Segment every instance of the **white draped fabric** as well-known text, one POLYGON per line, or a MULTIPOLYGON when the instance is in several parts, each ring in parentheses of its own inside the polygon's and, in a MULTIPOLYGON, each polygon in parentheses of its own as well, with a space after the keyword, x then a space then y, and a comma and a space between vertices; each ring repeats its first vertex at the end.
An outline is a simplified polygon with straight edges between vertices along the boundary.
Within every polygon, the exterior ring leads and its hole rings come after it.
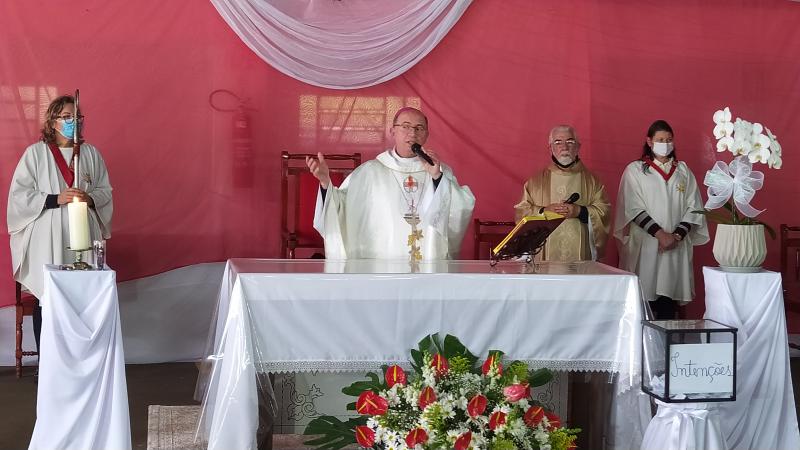
POLYGON ((641 450, 728 450, 720 428, 720 421, 717 405, 704 403, 671 404, 655 401, 659 405, 657 414, 651 421, 647 429, 642 442, 641 450))
POLYGON ((291 77, 316 86, 337 89, 353 89, 375 85, 398 76, 411 68, 435 47, 460 18, 473 0, 399 0, 385 1, 363 0, 331 1, 297 0, 211 0, 219 13, 248 47, 277 70, 291 77))
POLYGON ((733 450, 756 449, 800 449, 800 435, 798 428, 789 362, 789 357, 781 278, 779 273, 764 271, 757 273, 728 273, 717 268, 703 267, 706 291, 706 318, 738 328, 738 344, 736 394, 736 401, 720 405, 722 428, 729 448, 733 450))
MULTIPOLYGON (((493 269, 484 261, 423 261, 412 271, 407 260, 356 260, 342 261, 292 260, 231 260, 224 275, 217 315, 210 333, 215 342, 207 361, 213 365, 209 379, 199 379, 200 395, 205 391, 201 430, 208 438, 208 449, 254 448, 257 423, 256 372, 356 371, 377 370, 384 364, 398 364, 408 367, 408 350, 425 335, 436 332, 458 336, 473 353, 483 355, 492 348, 504 349, 508 358, 526 361, 532 366, 567 371, 603 371, 619 373, 617 397, 639 392, 632 388, 638 380, 642 313, 636 276, 595 262, 541 264, 538 273, 527 274, 523 263, 501 263, 493 269)), ((643 427, 614 429, 616 448, 638 448, 643 427)), ((639 418, 638 411, 630 409, 621 413, 639 418)))
POLYGON ((123 350, 116 285, 116 273, 112 271, 60 271, 54 266, 46 266, 44 272, 44 295, 41 300, 43 316, 39 380, 37 396, 37 419, 28 450, 59 449, 96 449, 123 450, 132 448, 123 350))

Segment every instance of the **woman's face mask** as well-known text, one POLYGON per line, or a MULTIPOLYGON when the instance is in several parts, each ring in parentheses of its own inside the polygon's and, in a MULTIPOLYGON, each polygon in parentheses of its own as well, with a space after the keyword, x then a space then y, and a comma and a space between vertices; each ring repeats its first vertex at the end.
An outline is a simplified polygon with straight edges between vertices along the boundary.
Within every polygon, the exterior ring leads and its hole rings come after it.
POLYGON ((673 143, 669 142, 654 142, 652 149, 655 155, 660 156, 666 156, 673 152, 673 143))
POLYGON ((75 119, 58 119, 57 121, 61 126, 55 129, 63 136, 68 139, 73 139, 74 137, 76 123, 75 119))

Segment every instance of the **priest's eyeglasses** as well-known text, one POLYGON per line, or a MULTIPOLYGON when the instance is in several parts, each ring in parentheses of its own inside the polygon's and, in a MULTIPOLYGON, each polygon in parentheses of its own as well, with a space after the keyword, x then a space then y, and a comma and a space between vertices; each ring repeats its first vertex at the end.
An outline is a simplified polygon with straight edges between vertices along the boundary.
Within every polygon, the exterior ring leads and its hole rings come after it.
POLYGON ((427 128, 423 125, 419 125, 413 126, 409 123, 403 123, 401 124, 395 124, 392 126, 402 128, 402 130, 408 133, 414 132, 419 133, 421 134, 426 132, 427 128))
MULTIPOLYGON (((62 114, 64 115, 57 116, 56 119, 57 120, 63 121, 65 123, 71 123, 75 120, 75 116, 71 114, 62 114)), ((81 115, 80 114, 77 118, 78 122, 81 123, 84 121, 85 116, 81 115)))
POLYGON ((556 139, 558 140, 555 140, 550 144, 554 147, 559 147, 566 146, 571 148, 576 146, 578 142, 574 139, 570 139, 564 140, 556 139))

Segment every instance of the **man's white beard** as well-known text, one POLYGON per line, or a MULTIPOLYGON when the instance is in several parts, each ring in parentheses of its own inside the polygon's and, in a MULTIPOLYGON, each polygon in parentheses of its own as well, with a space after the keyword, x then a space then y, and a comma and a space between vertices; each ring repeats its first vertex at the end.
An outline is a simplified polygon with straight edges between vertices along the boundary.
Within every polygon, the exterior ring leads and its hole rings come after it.
POLYGON ((556 160, 561 164, 565 166, 567 166, 573 163, 575 159, 570 156, 556 156, 556 160))

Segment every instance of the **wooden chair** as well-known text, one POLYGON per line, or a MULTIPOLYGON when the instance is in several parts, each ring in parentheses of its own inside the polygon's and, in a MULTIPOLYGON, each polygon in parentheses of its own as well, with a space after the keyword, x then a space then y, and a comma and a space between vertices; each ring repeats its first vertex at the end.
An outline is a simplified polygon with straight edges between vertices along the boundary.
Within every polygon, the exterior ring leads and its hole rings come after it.
MULTIPOLYGON (((307 156, 316 157, 316 154, 294 154, 283 151, 281 155, 282 168, 281 181, 281 257, 292 259, 296 258, 296 249, 303 249, 321 255, 324 250, 324 244, 322 238, 313 227, 313 219, 319 183, 309 172, 305 160, 307 156)), ((337 154, 324 155, 329 167, 333 184, 338 186, 348 174, 361 164, 361 153, 337 154)))
POLYGON ((24 351, 22 347, 23 337, 23 320, 25 316, 33 316, 34 310, 39 304, 38 299, 31 294, 22 292, 22 286, 19 282, 15 282, 16 288, 16 347, 15 351, 16 363, 16 377, 19 378, 22 376, 22 360, 23 356, 38 356, 38 351, 24 351))
POLYGON ((496 246, 516 225, 514 221, 486 221, 476 218, 474 220, 474 259, 489 259, 490 255, 490 250, 496 246))
MULTIPOLYGON (((790 332, 796 332, 800 331, 796 329, 792 330, 794 324, 800 323, 800 226, 789 226, 785 224, 780 224, 780 268, 781 272, 784 298, 784 305, 787 317, 787 326, 790 332)), ((790 344, 790 347, 800 349, 796 344, 790 344)))

